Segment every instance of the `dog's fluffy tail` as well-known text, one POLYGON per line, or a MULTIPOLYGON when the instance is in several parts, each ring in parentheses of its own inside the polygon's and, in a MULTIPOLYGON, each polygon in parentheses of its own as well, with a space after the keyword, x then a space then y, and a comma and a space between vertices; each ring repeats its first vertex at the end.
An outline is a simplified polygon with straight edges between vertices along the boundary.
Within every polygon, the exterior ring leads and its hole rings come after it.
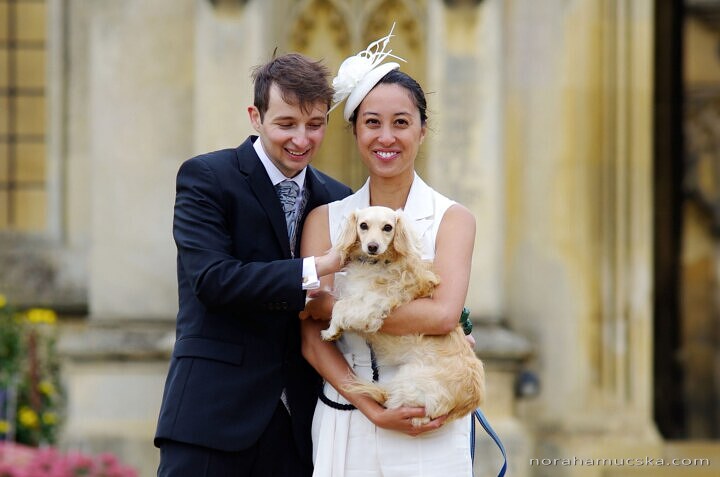
POLYGON ((388 395, 387 391, 377 384, 364 381, 361 380, 356 377, 353 377, 351 382, 342 387, 343 389, 348 392, 367 395, 380 404, 384 404, 388 400, 388 395))

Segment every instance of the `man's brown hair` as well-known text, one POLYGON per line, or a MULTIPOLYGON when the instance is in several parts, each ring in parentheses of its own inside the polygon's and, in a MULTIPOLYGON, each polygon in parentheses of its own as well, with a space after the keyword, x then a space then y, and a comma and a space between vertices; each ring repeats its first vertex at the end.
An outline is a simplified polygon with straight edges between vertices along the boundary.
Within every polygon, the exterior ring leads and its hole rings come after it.
POLYGON ((266 64, 255 67, 252 74, 254 85, 254 105, 259 110, 261 122, 269 105, 270 91, 272 84, 276 84, 281 92, 283 100, 289 104, 298 104, 304 113, 309 113, 317 102, 323 103, 330 107, 334 91, 327 81, 330 73, 326 66, 319 61, 314 61, 309 58, 297 53, 292 53, 276 57, 266 64))

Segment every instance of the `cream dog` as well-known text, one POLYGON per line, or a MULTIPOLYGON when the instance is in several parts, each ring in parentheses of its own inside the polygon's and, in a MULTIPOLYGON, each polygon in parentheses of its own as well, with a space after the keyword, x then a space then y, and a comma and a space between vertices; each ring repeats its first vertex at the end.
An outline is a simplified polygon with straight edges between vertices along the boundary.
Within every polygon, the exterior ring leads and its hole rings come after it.
POLYGON ((481 405, 484 395, 484 371, 482 363, 470 348, 459 325, 450 334, 434 336, 417 334, 401 336, 393 336, 379 332, 385 318, 396 308, 417 298, 430 296, 439 282, 438 277, 421 258, 418 240, 400 212, 384 207, 373 206, 356 211, 350 216, 337 247, 345 264, 345 278, 337 281, 335 302, 329 327, 321 333, 324 340, 334 340, 345 330, 352 330, 365 336, 374 351, 379 365, 398 366, 397 374, 390 380, 381 384, 356 381, 347 387, 348 391, 365 393, 390 409, 405 406, 420 406, 426 408, 426 417, 413 419, 413 424, 418 426, 446 413, 449 420, 465 416, 481 405))

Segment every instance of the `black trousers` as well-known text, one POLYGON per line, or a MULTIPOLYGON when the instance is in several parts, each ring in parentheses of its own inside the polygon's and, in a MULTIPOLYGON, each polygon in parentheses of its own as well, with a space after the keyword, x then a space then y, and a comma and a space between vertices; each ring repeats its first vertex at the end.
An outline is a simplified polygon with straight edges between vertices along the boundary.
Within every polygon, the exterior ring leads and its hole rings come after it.
POLYGON ((228 452, 164 439, 160 444, 160 464, 158 470, 158 477, 311 477, 313 467, 301 461, 292 434, 290 417, 283 404, 280 402, 268 426, 256 444, 245 450, 234 452, 228 452))

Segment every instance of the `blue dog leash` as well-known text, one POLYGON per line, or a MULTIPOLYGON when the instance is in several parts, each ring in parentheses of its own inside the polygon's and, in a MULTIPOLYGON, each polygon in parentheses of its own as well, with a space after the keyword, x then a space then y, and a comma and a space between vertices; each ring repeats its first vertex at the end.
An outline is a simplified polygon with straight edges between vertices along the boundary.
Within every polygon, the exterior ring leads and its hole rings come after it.
MULTIPOLYGON (((501 451, 504 461, 503 465, 499 472, 498 477, 504 477, 507 469, 507 458, 506 451, 499 437, 492 428, 487 419, 479 408, 473 412, 473 416, 477 419, 480 424, 497 445, 501 451)), ((471 457, 472 462, 474 463, 475 443, 475 427, 473 422, 471 420, 471 433, 470 437, 471 457)))

